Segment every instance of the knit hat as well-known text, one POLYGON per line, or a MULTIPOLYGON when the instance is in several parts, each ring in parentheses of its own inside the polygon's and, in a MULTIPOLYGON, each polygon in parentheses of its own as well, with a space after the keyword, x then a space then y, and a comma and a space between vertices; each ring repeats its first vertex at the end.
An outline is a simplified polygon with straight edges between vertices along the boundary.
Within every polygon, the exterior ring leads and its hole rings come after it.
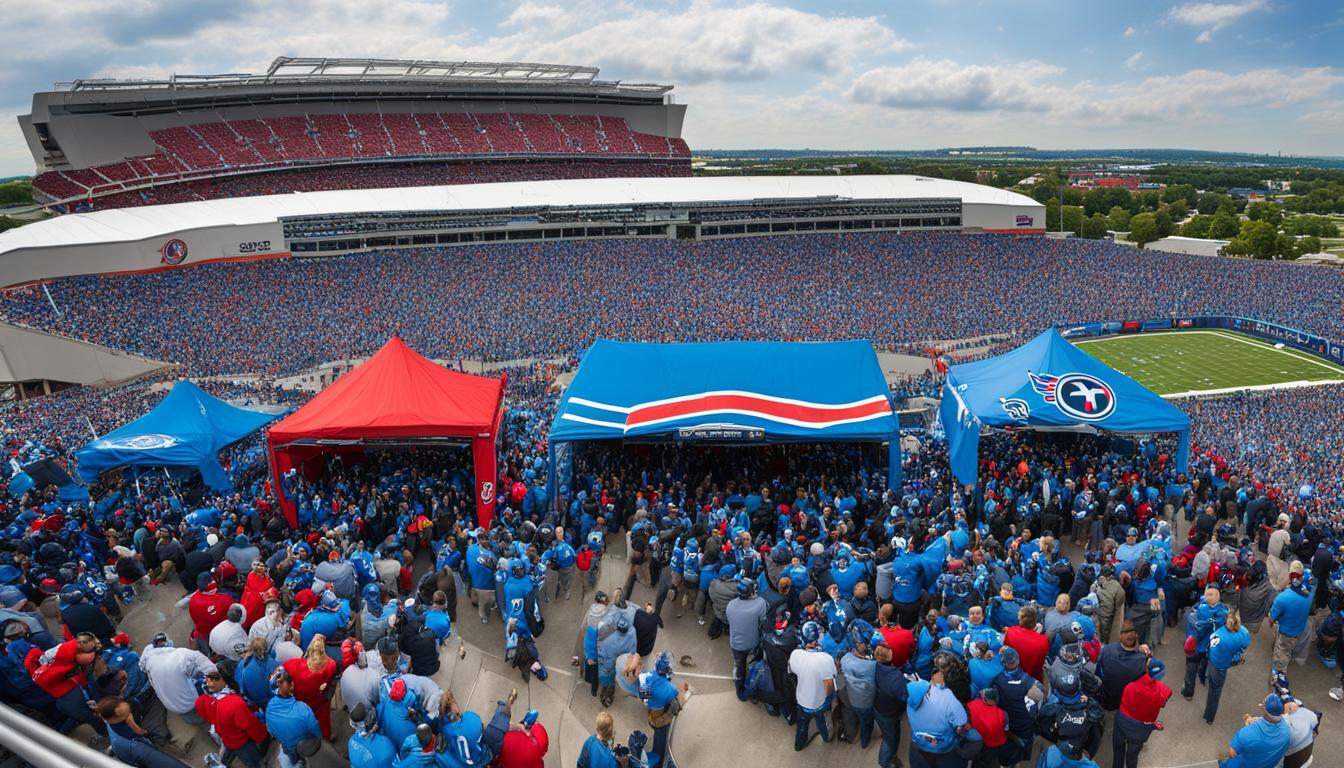
POLYGON ((1272 722, 1276 722, 1281 719, 1284 712, 1283 702, 1277 693, 1271 693, 1266 698, 1263 703, 1266 719, 1272 722))

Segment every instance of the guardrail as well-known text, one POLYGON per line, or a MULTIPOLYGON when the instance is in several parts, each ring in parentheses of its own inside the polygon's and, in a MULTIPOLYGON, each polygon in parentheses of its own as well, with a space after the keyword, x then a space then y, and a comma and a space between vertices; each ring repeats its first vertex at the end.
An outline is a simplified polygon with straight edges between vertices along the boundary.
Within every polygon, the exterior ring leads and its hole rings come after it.
POLYGON ((36 768, 125 768, 125 764, 16 711, 0 703, 0 743, 8 749, 36 768))

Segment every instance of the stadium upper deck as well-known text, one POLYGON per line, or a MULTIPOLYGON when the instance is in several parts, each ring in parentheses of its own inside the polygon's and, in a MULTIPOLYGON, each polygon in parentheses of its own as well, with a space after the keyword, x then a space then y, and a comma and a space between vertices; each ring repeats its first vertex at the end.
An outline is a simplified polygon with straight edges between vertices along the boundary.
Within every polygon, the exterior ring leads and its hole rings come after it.
MULTIPOLYGON (((34 94, 32 111, 18 120, 39 172, 33 187, 41 202, 66 210, 146 204, 275 192, 278 184, 313 190, 312 180, 295 178, 293 173, 267 178, 260 174, 301 169, 417 163, 408 184, 446 183, 455 175, 447 163, 564 161, 593 167, 559 176, 630 175, 630 161, 648 166, 648 175, 688 174, 689 150, 680 136, 685 107, 672 102, 671 86, 599 80, 597 68, 550 64, 277 58, 265 74, 175 75, 163 80, 86 79, 59 83, 53 91, 34 94), (217 188, 199 181, 227 177, 234 181, 217 188), (438 163, 425 173, 424 163, 438 163)), ((320 188, 348 188, 349 176, 321 174, 320 188)))

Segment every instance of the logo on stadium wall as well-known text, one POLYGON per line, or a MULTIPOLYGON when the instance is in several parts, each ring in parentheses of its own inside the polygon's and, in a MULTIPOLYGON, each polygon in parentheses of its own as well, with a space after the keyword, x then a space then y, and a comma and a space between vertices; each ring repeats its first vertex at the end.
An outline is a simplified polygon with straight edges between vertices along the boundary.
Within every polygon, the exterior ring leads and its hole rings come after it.
POLYGON ((107 449, 138 450, 151 450, 171 447, 180 443, 177 438, 169 435, 159 434, 146 434, 116 438, 104 439, 97 441, 97 447, 107 449))
POLYGON ((1182 328, 1188 328, 1193 327, 1194 323, 1193 319, 1177 319, 1177 327, 1182 328))
POLYGON ((1070 338, 1080 336, 1084 336, 1088 334, 1088 329, 1084 326, 1078 326, 1065 329, 1061 332, 1061 336, 1065 338, 1070 338))
POLYGON ((1114 412, 1116 399, 1112 388, 1102 380, 1086 374, 1076 373, 1053 376, 1027 372, 1034 390, 1048 403, 1052 403, 1066 416, 1083 421, 1102 421, 1114 412))
POLYGON ((1017 227, 1029 227, 1033 225, 1034 221, 1034 217, 1027 215, 1017 215, 1015 220, 1017 227))
POLYGON ((494 483, 490 481, 485 481, 481 483, 480 497, 482 504, 489 504, 493 502, 494 498, 494 483))
POLYGON ((1030 414, 1030 409, 1027 402, 1018 398, 1000 398, 1000 403, 1002 408, 1009 417, 1017 421, 1028 421, 1030 414))
POLYGON ((188 252, 187 244, 182 239, 171 239, 163 244, 160 250, 161 254, 161 263, 169 265, 179 265, 187 258, 188 252))

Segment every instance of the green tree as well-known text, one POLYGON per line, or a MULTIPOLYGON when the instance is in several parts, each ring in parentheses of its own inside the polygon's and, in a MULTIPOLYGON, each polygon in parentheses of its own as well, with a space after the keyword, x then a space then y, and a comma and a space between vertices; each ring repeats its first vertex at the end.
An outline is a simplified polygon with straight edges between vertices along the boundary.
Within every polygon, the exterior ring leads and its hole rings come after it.
POLYGON ((1194 186, 1190 184, 1174 184, 1166 187, 1162 192, 1161 198, 1163 202, 1170 204, 1178 201, 1185 201, 1187 209, 1197 206, 1199 195, 1194 186))
POLYGON ((1204 215, 1197 214, 1183 225, 1180 232, 1181 236, 1196 238, 1206 238, 1210 237, 1210 228, 1213 217, 1204 215))
POLYGON ((1322 252, 1323 246, 1319 237, 1309 235, 1296 239, 1294 257, 1322 252))
POLYGON ((1166 237, 1171 235, 1174 230, 1174 223, 1171 216, 1165 208, 1158 210, 1153 214, 1157 225, 1159 237, 1166 237))
POLYGON ((1210 192, 1206 192, 1199 195, 1197 208, 1201 214, 1211 215, 1217 212, 1220 204, 1226 196, 1220 195, 1210 192))
POLYGON ((1051 198, 1045 201, 1045 226, 1048 231, 1058 231, 1060 227, 1060 206, 1057 199, 1051 198))
POLYGON ((1132 214, 1138 212, 1138 205, 1136 200, 1127 188, 1121 187, 1100 187, 1091 190, 1087 193, 1085 201, 1085 209, 1088 216, 1098 212, 1106 213, 1116 206, 1124 208, 1132 214))
POLYGON ((1308 235, 1320 238, 1339 238, 1340 231, 1338 225, 1329 217, 1307 214, 1302 214, 1289 217, 1284 221, 1283 226, 1284 231, 1293 235, 1308 235))
POLYGON ((1183 199, 1179 199, 1167 204, 1166 208, 1174 221, 1180 221, 1184 219, 1189 215, 1190 207, 1183 199))
POLYGON ((1137 193, 1136 197, 1142 209, 1152 211, 1156 210, 1160 204, 1160 192, 1156 190, 1143 190, 1137 193))
POLYGON ((0 184, 0 205, 7 206, 33 204, 31 181, 17 181, 0 184))
POLYGON ((19 227, 26 223, 26 222, 6 216, 0 216, 0 232, 19 227))
POLYGON ((882 175, 888 173, 888 168, 884 165, 879 163, 872 159, 863 159, 858 161, 853 172, 860 175, 882 175))
POLYGON ((1109 228, 1116 231, 1128 231, 1131 225, 1131 216, 1129 211, 1124 208, 1119 206, 1115 206, 1110 209, 1108 215, 1109 228))
POLYGON ((1229 211, 1224 210, 1216 213, 1211 217, 1209 234, 1208 236, 1215 239, 1227 239, 1237 236, 1240 230, 1240 225, 1235 214, 1229 211))
POLYGON ((1248 255, 1258 259, 1271 259, 1278 255, 1281 244, 1278 239, 1279 234, 1275 228, 1267 222, 1262 220, 1247 220, 1242 223, 1238 234, 1229 245, 1230 250, 1237 255, 1248 255))
POLYGON ((1282 219, 1282 213, 1278 206, 1270 202, 1257 201, 1248 205, 1246 211, 1248 218, 1252 220, 1264 220, 1277 227, 1280 223, 1282 219))
POLYGON ((1101 239, 1105 238, 1108 230, 1108 222, 1107 217, 1099 213, 1083 220, 1081 229, 1080 236, 1087 239, 1101 239))
POLYGON ((1077 206, 1065 205, 1063 209, 1063 215, 1064 229, 1071 232, 1080 233, 1082 229, 1084 220, 1083 207, 1077 206))
POLYGON ((1128 240, 1137 243, 1141 249, 1146 244, 1159 239, 1158 228, 1155 215, 1151 213, 1141 213, 1132 217, 1129 223, 1129 229, 1128 240))

